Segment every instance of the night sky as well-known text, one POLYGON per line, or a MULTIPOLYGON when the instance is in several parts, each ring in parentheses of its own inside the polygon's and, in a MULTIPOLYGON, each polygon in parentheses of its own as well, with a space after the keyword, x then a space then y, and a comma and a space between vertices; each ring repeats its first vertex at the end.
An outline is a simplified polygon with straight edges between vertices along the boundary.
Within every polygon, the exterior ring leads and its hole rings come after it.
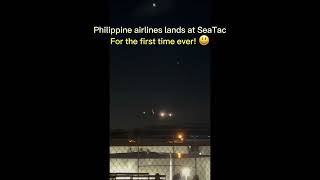
MULTIPOLYGON (((150 125, 149 122, 140 120, 138 117, 143 111, 150 112, 153 108, 156 112, 162 110, 174 113, 174 118, 169 121, 178 125, 182 123, 191 122, 210 122, 210 46, 205 47, 197 45, 195 46, 124 46, 110 48, 111 59, 110 66, 110 125, 112 129, 119 128, 132 128, 150 125)), ((175 27, 182 26, 184 27, 202 25, 200 26, 210 26, 210 17, 209 4, 208 0, 113 0, 111 3, 111 26, 122 26, 130 27, 145 26, 159 27, 168 26, 175 27)), ((164 38, 173 38, 178 37, 178 35, 163 35, 164 38)), ((145 37, 143 34, 138 37, 145 37)))

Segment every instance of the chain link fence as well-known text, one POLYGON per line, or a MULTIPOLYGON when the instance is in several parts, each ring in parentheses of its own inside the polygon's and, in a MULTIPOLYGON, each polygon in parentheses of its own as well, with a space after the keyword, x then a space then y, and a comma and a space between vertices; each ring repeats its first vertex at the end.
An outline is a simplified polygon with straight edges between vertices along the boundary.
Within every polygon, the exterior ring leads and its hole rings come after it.
POLYGON ((110 173, 148 173, 152 175, 158 173, 162 175, 166 175, 166 180, 173 180, 177 179, 177 175, 180 175, 181 179, 191 180, 195 178, 196 174, 200 180, 210 180, 210 146, 110 146, 110 153, 109 168, 110 173))

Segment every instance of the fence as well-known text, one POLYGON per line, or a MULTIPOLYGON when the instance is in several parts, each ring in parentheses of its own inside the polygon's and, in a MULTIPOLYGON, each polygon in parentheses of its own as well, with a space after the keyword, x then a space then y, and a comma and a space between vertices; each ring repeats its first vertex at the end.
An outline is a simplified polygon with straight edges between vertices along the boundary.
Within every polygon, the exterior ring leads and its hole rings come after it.
POLYGON ((109 161, 110 173, 148 173, 152 175, 158 173, 162 175, 165 175, 167 180, 175 180, 178 174, 184 179, 191 180, 197 175, 199 180, 210 180, 210 146, 110 146, 110 159, 109 161))

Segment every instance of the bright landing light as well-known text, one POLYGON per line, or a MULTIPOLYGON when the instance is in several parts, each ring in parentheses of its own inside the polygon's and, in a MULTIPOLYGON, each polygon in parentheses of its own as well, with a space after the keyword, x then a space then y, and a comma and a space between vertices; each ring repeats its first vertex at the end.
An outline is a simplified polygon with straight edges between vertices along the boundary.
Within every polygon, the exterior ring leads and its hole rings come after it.
POLYGON ((164 117, 166 114, 167 113, 161 112, 160 115, 162 117, 164 117))

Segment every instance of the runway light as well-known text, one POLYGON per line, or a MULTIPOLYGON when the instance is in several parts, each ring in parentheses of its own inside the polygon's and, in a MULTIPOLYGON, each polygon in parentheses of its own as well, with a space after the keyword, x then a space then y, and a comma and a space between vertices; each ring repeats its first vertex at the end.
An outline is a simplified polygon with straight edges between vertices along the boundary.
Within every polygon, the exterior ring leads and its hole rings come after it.
POLYGON ((128 142, 130 143, 134 143, 137 142, 133 139, 129 139, 128 142))
POLYGON ((183 140, 183 133, 177 133, 177 138, 180 138, 178 139, 183 140))

